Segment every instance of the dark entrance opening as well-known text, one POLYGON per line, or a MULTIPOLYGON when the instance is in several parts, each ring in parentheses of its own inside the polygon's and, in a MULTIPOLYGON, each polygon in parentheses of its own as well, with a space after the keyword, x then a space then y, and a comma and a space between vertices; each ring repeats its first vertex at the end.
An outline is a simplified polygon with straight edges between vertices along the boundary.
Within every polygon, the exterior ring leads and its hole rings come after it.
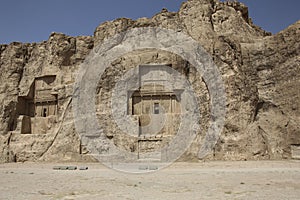
POLYGON ((159 103, 154 103, 154 114, 159 114, 159 103))

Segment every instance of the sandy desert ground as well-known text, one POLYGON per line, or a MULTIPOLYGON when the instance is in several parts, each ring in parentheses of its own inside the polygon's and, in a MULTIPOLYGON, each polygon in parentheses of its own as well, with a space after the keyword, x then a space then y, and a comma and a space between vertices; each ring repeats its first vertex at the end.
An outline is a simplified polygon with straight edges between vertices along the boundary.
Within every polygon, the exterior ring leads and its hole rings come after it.
POLYGON ((28 199, 32 200, 39 199, 63 199, 67 200, 76 199, 123 199, 132 200, 139 199, 192 199, 270 199, 274 200, 289 199, 300 199, 300 161, 293 160, 291 161, 254 161, 232 162, 210 162, 188 163, 174 163, 170 167, 154 172, 144 174, 132 174, 116 171, 105 167, 99 163, 12 163, 0 165, 0 199, 21 199, 23 200, 28 199), (89 170, 53 170, 53 166, 88 166, 89 170))

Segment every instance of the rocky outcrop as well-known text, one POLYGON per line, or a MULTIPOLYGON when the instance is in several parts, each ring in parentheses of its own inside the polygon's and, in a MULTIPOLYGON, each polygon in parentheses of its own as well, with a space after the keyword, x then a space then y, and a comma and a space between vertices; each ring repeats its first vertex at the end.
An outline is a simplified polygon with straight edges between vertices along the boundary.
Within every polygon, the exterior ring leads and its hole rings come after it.
MULTIPOLYGON (((88 154, 88 150, 83 147, 74 126, 71 107, 73 88, 79 66, 85 59, 93 47, 117 33, 139 27, 160 27, 186 33, 201 44, 211 56, 221 72, 225 87, 227 99, 227 111, 225 125, 220 138, 213 152, 206 159, 238 160, 251 159, 280 159, 291 158, 291 145, 300 145, 300 113, 299 109, 300 96, 299 92, 300 80, 299 51, 300 21, 277 34, 273 35, 254 25, 248 15, 248 9, 245 5, 235 2, 222 3, 217 0, 189 0, 184 2, 178 12, 169 12, 165 9, 151 18, 143 18, 135 20, 122 18, 102 24, 95 29, 94 36, 71 37, 60 33, 52 33, 47 41, 32 44, 14 43, 0 46, 0 162, 25 161, 62 161, 71 160, 75 161, 94 160, 88 154), (38 101, 39 79, 51 87, 47 94, 43 93, 41 97, 49 96, 55 100, 38 101), (22 122, 26 120, 25 114, 32 117, 31 123, 36 122, 29 129, 22 126, 22 122), (56 76, 53 83, 48 81, 48 76, 56 76), (35 107, 34 113, 29 113, 32 102, 35 107), (47 116, 54 108, 55 113, 54 117, 47 116), (47 118, 47 123, 43 118, 47 118)), ((99 86, 98 94, 103 101, 98 102, 98 106, 108 109, 109 99, 113 85, 123 72, 136 65, 154 63, 170 63, 172 67, 186 76, 196 89, 197 94, 202 103, 203 120, 200 125, 205 129, 210 117, 209 110, 210 96, 200 74, 194 74, 192 65, 189 72, 185 71, 186 62, 176 55, 158 50, 148 50, 129 54, 115 61, 103 76, 99 86)), ((135 148, 130 143, 132 138, 127 138, 118 133, 118 128, 111 122, 110 115, 105 110, 98 116, 99 123, 108 124, 106 131, 107 137, 112 137, 115 143, 129 151, 135 148)), ((192 145, 180 160, 191 160, 196 159, 203 137, 203 133, 199 133, 192 145)))
MULTIPOLYGON (((84 60, 86 56, 93 47, 93 38, 84 36, 75 38, 57 33, 52 33, 46 42, 30 44, 12 43, 9 45, 1 45, 1 89, 1 107, 0 111, 1 127, 1 145, 0 150, 1 154, 0 159, 2 162, 36 160, 42 159, 48 150, 50 150, 56 139, 60 137, 70 138, 70 142, 74 136, 74 131, 62 131, 62 127, 65 123, 72 124, 72 120, 65 120, 64 113, 70 110, 69 102, 72 96, 74 82, 76 74, 74 73, 80 63, 84 60), (55 86, 52 90, 58 94, 58 110, 55 122, 48 125, 47 130, 42 133, 32 134, 21 134, 18 126, 19 122, 19 118, 23 113, 17 108, 20 103, 20 97, 28 97, 31 91, 34 81, 38 77, 48 76, 46 75, 56 75, 55 86)), ((61 154, 79 154, 78 147, 75 151, 62 151, 61 154)), ((67 147, 69 144, 73 149, 76 144, 66 142, 63 146, 67 147)), ((77 146, 79 146, 79 140, 77 135, 76 137, 77 146)), ((24 104, 20 107, 26 107, 24 104)))
MULTIPOLYGON (((299 106, 300 99, 298 87, 299 87, 299 51, 300 44, 298 39, 300 23, 298 22, 279 33, 271 37, 267 37, 252 44, 243 44, 243 55, 244 65, 251 66, 255 69, 257 92, 258 99, 256 103, 256 109, 253 116, 253 122, 257 125, 258 131, 263 139, 264 147, 267 157, 274 159, 285 158, 290 158, 291 144, 299 145, 299 106)), ((264 151, 261 148, 260 152, 264 151)))

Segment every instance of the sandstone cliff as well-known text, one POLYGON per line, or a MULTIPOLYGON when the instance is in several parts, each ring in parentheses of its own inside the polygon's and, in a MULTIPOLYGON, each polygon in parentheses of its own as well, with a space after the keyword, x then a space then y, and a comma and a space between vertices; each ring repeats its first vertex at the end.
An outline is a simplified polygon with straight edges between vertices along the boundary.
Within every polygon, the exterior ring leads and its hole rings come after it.
MULTIPOLYGON (((189 0, 183 3, 179 11, 175 13, 169 12, 165 9, 151 18, 142 18, 135 21, 123 18, 104 23, 97 27, 93 36, 70 37, 60 33, 52 33, 47 41, 32 44, 16 43, 0 45, 0 103, 0 162, 25 161, 64 161, 71 160, 75 161, 94 160, 88 154, 88 150, 82 146, 78 135, 75 130, 71 108, 72 102, 73 86, 79 66, 84 60, 93 47, 100 43, 105 39, 117 33, 138 27, 160 27, 184 32, 200 43, 211 56, 221 72, 225 87, 227 99, 227 111, 224 129, 213 152, 206 159, 238 160, 247 159, 279 159, 292 158, 292 149, 300 145, 300 65, 299 53, 300 49, 300 21, 275 35, 266 32, 254 25, 248 15, 248 8, 241 3, 231 2, 222 3, 217 0, 189 0), (30 112, 33 102, 39 114, 30 112), (26 128, 26 123, 36 124, 26 128), (54 116, 47 116, 51 111, 54 116)), ((111 68, 107 70, 98 87, 103 89, 99 94, 103 100, 97 103, 100 108, 107 104, 111 89, 122 71, 126 71, 133 65, 153 63, 171 63, 172 67, 185 74, 198 90, 198 97, 205 103, 201 107, 204 119, 201 123, 202 128, 207 128, 207 123, 209 119, 209 93, 205 86, 200 74, 195 74, 192 69, 187 73, 184 68, 186 62, 176 55, 161 51, 150 50, 133 53, 125 56, 111 64, 111 68)), ((113 137, 116 143, 130 150, 130 138, 124 138, 119 134, 112 134, 118 131, 111 122, 108 115, 99 114, 100 123, 107 123, 107 137, 113 137)), ((203 136, 200 132, 196 139, 186 153, 182 156, 181 160, 191 160, 196 159, 203 136)))

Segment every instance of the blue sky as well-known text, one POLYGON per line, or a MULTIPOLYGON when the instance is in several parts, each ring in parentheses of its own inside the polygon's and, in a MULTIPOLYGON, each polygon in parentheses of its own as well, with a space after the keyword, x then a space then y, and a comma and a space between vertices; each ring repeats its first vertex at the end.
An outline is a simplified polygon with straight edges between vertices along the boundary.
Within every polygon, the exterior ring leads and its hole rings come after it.
MULTIPOLYGON (((101 23, 108 20, 112 20, 121 17, 125 17, 135 19, 141 17, 150 17, 159 12, 164 6, 171 11, 177 11, 184 0, 50 0, 0 0, 0 44, 16 41, 27 42, 39 42, 43 40, 47 40, 51 32, 61 32, 72 36, 85 35, 92 35, 96 27, 101 23)), ((260 26, 264 29, 273 33, 276 33, 299 20, 300 18, 299 10, 300 6, 300 0, 239 0, 249 6, 250 16, 256 24, 260 26)))

